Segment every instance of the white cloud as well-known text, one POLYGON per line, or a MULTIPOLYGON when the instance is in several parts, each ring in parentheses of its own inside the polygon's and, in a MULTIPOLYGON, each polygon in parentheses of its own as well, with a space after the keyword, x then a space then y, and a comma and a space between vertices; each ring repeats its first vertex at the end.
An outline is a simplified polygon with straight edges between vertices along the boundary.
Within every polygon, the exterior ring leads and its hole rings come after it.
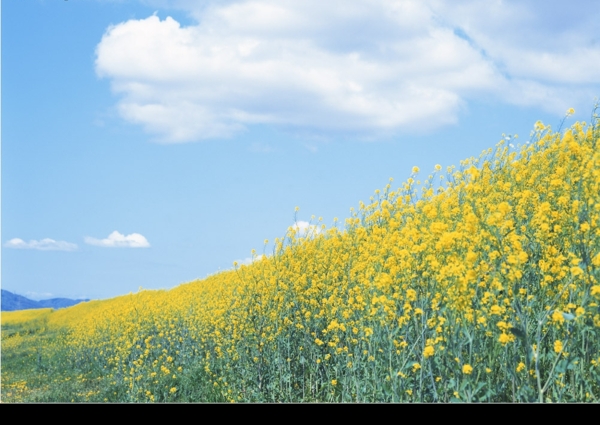
POLYGON ((314 145, 310 144, 304 144, 304 147, 309 151, 312 153, 316 153, 318 151, 318 147, 314 145))
POLYGON ((39 293, 37 292, 27 291, 25 295, 27 298, 38 301, 47 299, 56 298, 53 293, 45 292, 47 293, 39 293))
POLYGON ((257 142, 253 142, 249 148, 250 152, 261 153, 269 153, 274 152, 274 149, 269 145, 265 143, 257 142))
POLYGON ((48 238, 43 239, 38 241, 36 240, 31 240, 27 242, 19 238, 13 238, 5 243, 4 246, 8 248, 23 249, 31 249, 47 251, 51 250, 62 251, 73 251, 78 248, 76 244, 63 241, 58 241, 48 238))
POLYGON ((128 235, 124 235, 115 230, 106 239, 98 239, 91 237, 85 237, 84 241, 88 244, 97 246, 113 248, 114 247, 143 248, 150 247, 150 244, 144 236, 138 233, 133 233, 128 235))
POLYGON ((304 221, 297 221, 294 225, 289 228, 290 231, 295 231, 295 236, 298 237, 314 236, 320 233, 321 229, 316 225, 312 225, 308 222, 304 221))
POLYGON ((236 260, 235 263, 237 263, 239 266, 244 265, 249 265, 258 260, 260 260, 261 257, 256 256, 254 259, 251 257, 246 257, 245 259, 241 260, 236 260))
POLYGON ((537 106, 562 114, 569 106, 590 105, 591 99, 600 92, 600 41, 596 28, 600 13, 592 1, 573 1, 567 9, 560 3, 544 5, 530 1, 418 0, 333 0, 326 2, 311 0, 244 0, 220 2, 198 2, 180 0, 149 2, 185 10, 198 23, 183 27, 172 18, 161 19, 157 16, 130 20, 108 28, 96 49, 96 74, 109 79, 113 90, 121 96, 117 107, 122 117, 141 126, 164 142, 179 142, 232 136, 253 124, 267 124, 316 132, 341 132, 366 135, 389 134, 403 129, 434 128, 456 122, 460 109, 473 98, 491 98, 513 104, 537 106))
POLYGON ((569 105, 590 107, 593 97, 600 95, 600 39, 596 24, 600 19, 600 11, 591 0, 576 0, 567 8, 556 2, 548 2, 542 7, 532 0, 482 2, 473 0, 455 0, 451 2, 436 0, 432 2, 440 20, 454 27, 488 58, 503 75, 497 96, 509 103, 539 106, 549 111, 562 114, 569 105))
POLYGON ((270 255, 262 254, 258 254, 253 257, 247 257, 243 259, 239 259, 234 261, 235 264, 236 262, 238 266, 245 265, 250 265, 256 262, 260 261, 264 258, 269 258, 272 256, 270 255))

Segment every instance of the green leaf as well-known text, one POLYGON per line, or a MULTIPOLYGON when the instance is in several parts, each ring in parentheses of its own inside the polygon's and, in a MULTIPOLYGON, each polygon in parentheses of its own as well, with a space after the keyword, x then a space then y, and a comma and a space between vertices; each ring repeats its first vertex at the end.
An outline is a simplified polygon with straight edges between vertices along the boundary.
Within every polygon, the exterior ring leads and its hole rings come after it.
POLYGON ((514 304, 515 309, 520 316, 522 313, 521 306, 520 308, 520 304, 517 300, 514 304))
POLYGON ((572 314, 566 313, 563 312, 562 314, 564 319, 569 321, 574 319, 576 317, 572 314))
POLYGON ((484 382, 480 382, 473 391, 473 396, 474 396, 487 384, 484 382))
POLYGON ((530 365, 532 360, 534 356, 534 354, 533 350, 531 346, 527 346, 526 349, 527 349, 526 353, 526 357, 527 365, 530 365))
POLYGON ((517 327, 513 327, 509 329, 512 334, 523 340, 526 338, 526 334, 524 330, 520 328, 517 327))
POLYGON ((566 359, 560 361, 556 368, 556 372, 561 373, 565 373, 566 370, 569 363, 570 362, 566 359))

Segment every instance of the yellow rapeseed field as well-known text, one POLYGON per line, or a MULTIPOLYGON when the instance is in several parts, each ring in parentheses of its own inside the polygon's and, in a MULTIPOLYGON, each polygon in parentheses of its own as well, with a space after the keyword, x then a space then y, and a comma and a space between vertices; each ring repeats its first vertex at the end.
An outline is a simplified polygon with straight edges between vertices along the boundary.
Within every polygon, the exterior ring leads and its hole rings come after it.
MULTIPOLYGON (((318 220, 308 235, 298 235, 292 227, 270 256, 255 257, 255 262, 165 291, 146 290, 108 300, 87 302, 60 311, 2 313, 3 326, 43 318, 45 330, 54 329, 56 337, 44 341, 47 383, 40 379, 37 392, 20 392, 22 400, 38 400, 42 386, 48 395, 59 381, 62 389, 56 400, 157 402, 178 401, 286 402, 291 401, 398 401, 447 402, 452 401, 599 402, 600 395, 600 125, 596 116, 591 124, 577 123, 564 132, 555 132, 538 121, 531 142, 514 149, 502 143, 443 172, 438 165, 421 183, 417 166, 409 179, 393 191, 391 183, 351 214, 343 226, 326 229, 318 220), (79 382, 76 394, 64 390, 67 371, 72 382, 79 382)), ((3 401, 8 388, 24 387, 24 379, 12 373, 5 381, 3 364, 3 401)), ((17 344, 2 336, 3 355, 17 344)))

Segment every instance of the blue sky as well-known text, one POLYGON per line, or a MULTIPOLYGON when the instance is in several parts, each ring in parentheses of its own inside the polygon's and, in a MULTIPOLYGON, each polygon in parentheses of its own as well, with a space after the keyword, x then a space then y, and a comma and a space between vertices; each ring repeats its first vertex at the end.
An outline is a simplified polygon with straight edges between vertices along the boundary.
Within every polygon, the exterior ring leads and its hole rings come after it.
POLYGON ((516 1, 418 1, 364 0, 323 2, 274 0, 228 1, 9 0, 2 2, 2 207, 2 288, 36 299, 59 297, 104 299, 145 288, 169 288, 232 267, 233 261, 247 261, 253 248, 262 253, 264 241, 282 237, 294 221, 294 208, 299 205, 298 222, 309 222, 312 214, 331 227, 335 216, 343 221, 356 206, 394 178, 393 188, 400 185, 418 165, 424 178, 438 162, 445 168, 495 145, 506 134, 518 134, 525 143, 537 119, 556 128, 570 106, 577 112, 567 123, 589 119, 595 98, 600 96, 600 12, 593 1, 552 2, 516 1))

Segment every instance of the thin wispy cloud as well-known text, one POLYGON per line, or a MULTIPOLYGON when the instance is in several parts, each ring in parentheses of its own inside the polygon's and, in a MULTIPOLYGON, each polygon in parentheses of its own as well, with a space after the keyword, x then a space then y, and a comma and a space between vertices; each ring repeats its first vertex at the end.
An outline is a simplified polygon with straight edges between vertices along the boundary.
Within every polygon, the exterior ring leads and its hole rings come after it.
POLYGON ((41 240, 30 240, 29 242, 25 242, 23 239, 17 238, 13 238, 5 243, 4 246, 8 248, 19 249, 30 249, 46 251, 72 251, 77 250, 78 246, 76 244, 64 241, 57 241, 49 238, 45 238, 41 240))
MULTIPOLYGON (((591 100, 593 90, 600 90, 600 47, 594 26, 600 19, 598 8, 586 8, 586 13, 564 18, 558 25, 547 11, 540 15, 538 4, 532 1, 483 2, 468 0, 368 0, 342 1, 241 0, 224 2, 158 2, 184 10, 199 23, 185 27, 170 17, 162 20, 157 16, 123 22, 107 29, 96 49, 96 74, 110 80, 113 91, 119 95, 118 109, 122 117, 141 126, 165 142, 180 142, 232 136, 255 123, 322 132, 350 132, 369 136, 423 127, 435 128, 456 122, 461 109, 472 99, 493 99, 505 103, 537 106, 557 113, 591 100)), ((550 9, 562 18, 565 10, 560 5, 542 8, 550 9)))
POLYGON ((91 237, 85 237, 85 243, 96 246, 111 248, 117 248, 121 247, 126 248, 146 248, 151 246, 144 236, 138 233, 133 233, 128 235, 124 235, 115 230, 106 238, 102 239, 98 239, 91 237))
POLYGON ((40 292, 27 291, 25 294, 26 297, 30 299, 38 301, 41 300, 50 299, 55 297, 53 293, 48 292, 44 292, 40 293, 40 292))
POLYGON ((259 153, 270 153, 274 151, 274 150, 270 145, 263 143, 257 142, 253 142, 250 146, 248 150, 252 152, 259 153))

